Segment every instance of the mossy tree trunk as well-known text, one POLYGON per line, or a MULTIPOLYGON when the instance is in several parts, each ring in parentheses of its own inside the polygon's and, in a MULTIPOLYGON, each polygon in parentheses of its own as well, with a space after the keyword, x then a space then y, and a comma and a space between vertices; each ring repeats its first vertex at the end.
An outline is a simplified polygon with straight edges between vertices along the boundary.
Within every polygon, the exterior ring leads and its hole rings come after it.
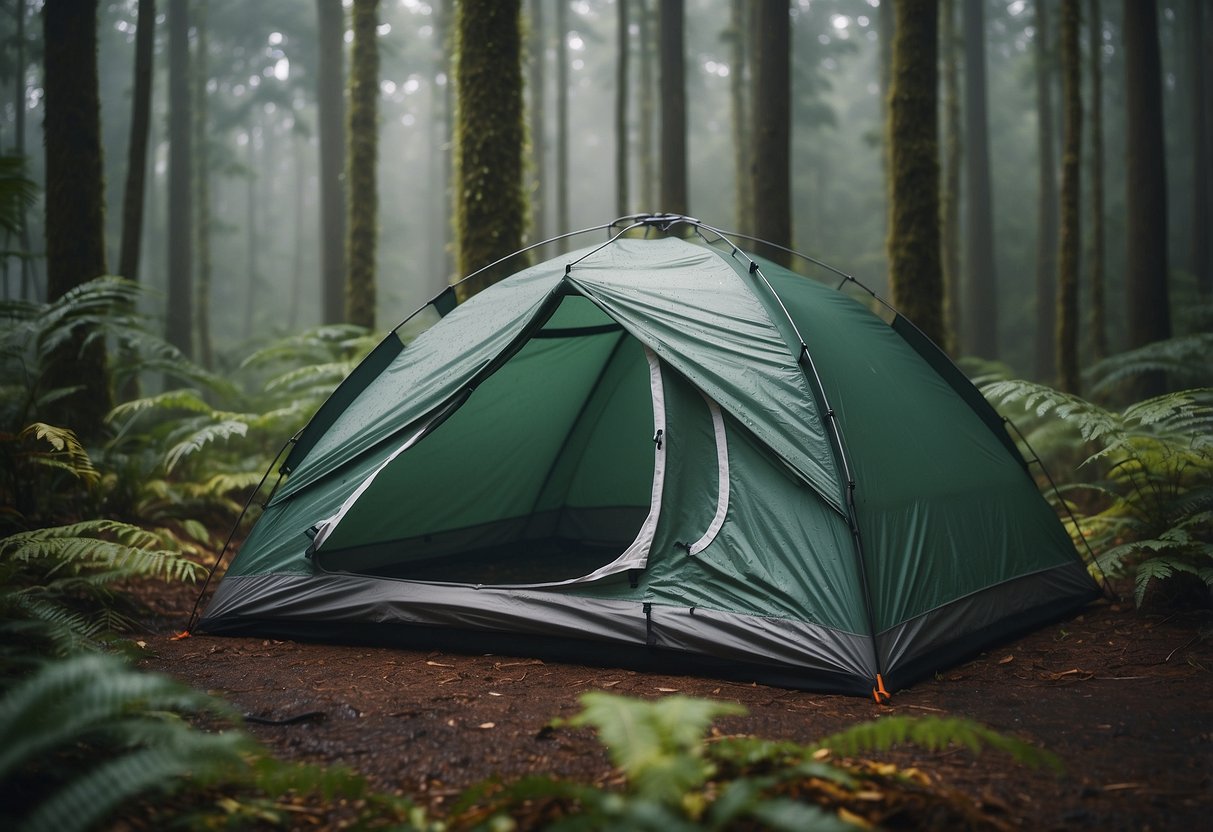
MULTIPOLYGON (((1123 0, 1123 28, 1126 80, 1126 277, 1128 322, 1126 346, 1131 349, 1171 337, 1168 278, 1166 176, 1163 128, 1161 63, 1155 0, 1123 0)), ((1163 393, 1166 389, 1165 372, 1152 372, 1139 379, 1132 394, 1142 398, 1163 393)))
POLYGON ((1090 263, 1089 273, 1090 289, 1090 333, 1092 357, 1096 360, 1106 357, 1109 351, 1108 346, 1106 317, 1105 262, 1104 169, 1104 149, 1102 113, 1103 45, 1102 33, 1103 27, 1100 0, 1090 0, 1088 10, 1088 53, 1090 84, 1091 152, 1090 263))
POLYGON ((985 48, 984 0, 964 0, 964 46, 965 80, 964 111, 966 144, 965 163, 966 180, 965 243, 965 270, 967 278, 965 297, 966 312, 963 326, 966 353, 992 360, 998 356, 998 313, 989 153, 985 48))
POLYGON ((189 74, 190 69, 188 0, 169 0, 167 20, 169 31, 169 154, 168 257, 167 340, 188 357, 193 357, 194 314, 193 259, 193 184, 192 101, 189 74))
MULTIPOLYGON (((103 176, 97 60, 97 0, 50 0, 43 6, 44 66, 44 126, 46 177, 45 208, 48 300, 57 300, 76 286, 105 274, 103 176)), ((78 387, 76 391, 55 401, 40 418, 73 429, 85 440, 102 435, 105 416, 112 404, 103 338, 86 344, 87 333, 82 332, 46 358, 44 384, 49 388, 78 387)))
POLYGON ((210 239, 211 224, 209 183, 210 179, 210 155, 207 143, 208 131, 208 48, 206 4, 199 4, 196 14, 196 48, 193 70, 194 120, 194 195, 196 203, 194 240, 197 248, 197 279, 195 307, 195 321, 198 337, 199 359, 205 368, 213 369, 214 361, 210 317, 212 266, 210 239))
POLYGON ((791 248, 791 194, 790 143, 791 121, 790 92, 790 57, 791 35, 787 0, 760 0, 756 8, 757 47, 754 58, 754 91, 752 103, 754 235, 774 245, 756 244, 755 252, 785 266, 790 265, 790 255, 785 249, 791 248))
POLYGON ((1079 0, 1061 0, 1061 41, 1060 48, 1064 123, 1060 199, 1060 233, 1058 257, 1056 363, 1060 390, 1075 394, 1079 392, 1079 317, 1078 294, 1081 235, 1080 216, 1082 124, 1081 61, 1079 42, 1080 17, 1079 0))
POLYGON ((1191 212, 1192 216, 1191 267, 1200 293, 1206 299, 1213 298, 1213 264, 1211 260, 1211 215, 1210 204, 1213 199, 1213 182, 1210 164, 1210 119, 1209 94, 1210 56, 1203 45, 1209 40, 1207 33, 1211 11, 1207 6, 1207 0, 1189 0, 1191 16, 1188 27, 1188 55, 1190 82, 1189 118, 1193 157, 1192 168, 1193 191, 1191 212))
POLYGON ((1048 5, 1044 0, 1036 0, 1034 18, 1035 28, 1034 43, 1037 110, 1038 173, 1037 230, 1035 265, 1035 317, 1034 366, 1035 378, 1046 383, 1054 378, 1054 368, 1056 317, 1055 313, 1058 242, 1058 203, 1056 166, 1054 146, 1056 142, 1053 101, 1054 53, 1051 41, 1048 5))
POLYGON ((945 344, 942 273, 940 254, 939 176, 937 110, 938 89, 938 0, 901 0, 896 5, 886 142, 889 162, 889 228, 887 242, 892 304, 937 344, 945 344))
POLYGON ((615 172, 616 216, 625 216, 629 211, 629 124, 628 120, 630 51, 629 16, 630 0, 617 0, 617 53, 615 119, 615 172))
POLYGON ((746 80, 749 69, 747 46, 749 42, 749 5, 746 0, 733 0, 730 4, 730 21, 727 37, 730 53, 730 92, 735 184, 735 226, 738 232, 748 235, 753 232, 753 191, 752 184, 750 111, 746 80))
POLYGON ((345 318, 348 323, 374 329, 376 313, 376 271, 378 204, 376 176, 377 172, 379 73, 379 58, 377 40, 378 0, 354 0, 348 126, 347 139, 349 151, 347 181, 349 200, 348 239, 346 247, 347 277, 345 292, 345 318))
POLYGON ((138 268, 142 237, 148 141, 150 128, 150 110, 153 79, 153 54, 156 11, 155 0, 139 0, 137 13, 131 123, 129 137, 126 179, 125 183, 118 274, 133 281, 138 279, 138 268))
POLYGON ((322 322, 326 324, 341 323, 344 318, 346 215, 344 186, 342 177, 345 161, 344 72, 343 68, 345 17, 341 0, 317 0, 318 57, 316 74, 317 82, 317 121, 319 144, 321 293, 322 301, 322 322))
MULTIPOLYGON (((457 159, 456 220, 459 275, 467 275, 520 249, 525 220, 522 174, 524 128, 522 94, 520 0, 459 0, 456 7, 456 56, 457 112, 455 138, 457 159)), ((507 261, 462 284, 466 297, 513 272, 519 264, 507 261)))
POLYGON ((529 0, 529 60, 528 64, 529 110, 529 141, 531 153, 531 177, 528 189, 531 212, 531 228, 534 241, 542 241, 548 238, 548 223, 546 213, 545 185, 547 178, 546 89, 547 36, 543 11, 547 0, 529 0))
POLYGON ((660 210, 668 213, 687 214, 689 209, 687 173, 684 20, 684 0, 662 0, 659 4, 659 47, 661 119, 660 162, 660 210))
POLYGON ((944 318, 947 343, 939 344, 953 355, 957 353, 961 320, 960 182, 962 158, 962 142, 960 130, 958 39, 956 29, 956 0, 941 0, 940 46, 942 54, 943 84, 943 185, 941 195, 941 264, 944 288, 944 318))

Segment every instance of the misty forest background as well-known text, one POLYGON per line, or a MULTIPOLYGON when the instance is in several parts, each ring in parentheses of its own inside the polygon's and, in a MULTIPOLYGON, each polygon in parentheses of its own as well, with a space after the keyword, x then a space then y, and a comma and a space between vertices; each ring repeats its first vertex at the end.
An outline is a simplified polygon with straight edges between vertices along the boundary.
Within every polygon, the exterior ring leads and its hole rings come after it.
MULTIPOLYGON (((368 255, 351 243, 346 259, 369 261, 377 294, 362 321, 389 328, 460 275, 453 197, 455 2, 210 1, 100 2, 96 28, 106 267, 147 286, 143 311, 163 319, 172 281, 192 269, 192 300, 168 329, 169 340, 213 367, 230 366, 273 337, 359 314, 324 300, 325 271, 344 270, 346 220, 323 210, 322 139, 352 157, 361 130, 376 133, 378 213, 368 255), (141 232, 135 258, 118 264, 139 123, 132 126, 140 13, 155 19, 141 232), (350 122, 354 88, 350 54, 356 18, 369 13, 375 35, 378 92, 369 128, 350 122), (169 126, 175 107, 191 120, 175 154, 169 126), (335 113, 317 106, 326 86, 346 92, 335 113), (192 166, 187 190, 172 183, 174 161, 192 166), (179 221, 193 222, 189 235, 172 229, 179 221), (193 205, 183 221, 180 202, 193 205)), ((535 0, 520 3, 521 72, 526 106, 521 244, 600 223, 629 212, 679 210, 723 228, 754 233, 752 179, 744 154, 767 115, 757 83, 758 13, 765 4, 714 0, 654 3, 650 0, 535 0), (684 59, 686 206, 662 205, 663 121, 670 118, 659 59, 659 13, 679 7, 684 59)), ((1066 112, 1062 84, 1059 2, 956 1, 918 4, 938 15, 940 202, 959 201, 953 233, 942 236, 944 277, 960 287, 992 286, 994 301, 951 327, 983 338, 958 342, 958 352, 1006 362, 1017 375, 1055 382, 1052 337, 1058 265, 1058 208, 1066 112), (973 236, 973 189, 985 190, 969 156, 979 151, 970 111, 986 108, 988 165, 989 234, 973 236)), ((1152 339, 1132 333, 1125 244, 1136 234, 1126 176, 1127 70, 1125 10, 1150 9, 1155 17, 1163 147, 1156 169, 1165 172, 1164 204, 1148 210, 1166 238, 1153 301, 1175 308, 1171 329, 1182 333, 1202 325, 1188 315, 1209 292, 1209 20, 1201 0, 1074 2, 1081 14, 1081 249, 1077 264, 1067 264, 1078 280, 1081 363, 1152 339), (1102 299, 1092 296, 1092 267, 1101 271, 1102 299), (1102 184, 1102 212, 1093 207, 1092 183, 1102 184), (1091 147, 1101 136, 1103 164, 1096 169, 1091 147)), ((796 0, 786 5, 790 29, 790 239, 782 242, 829 263, 888 297, 885 108, 891 57, 892 4, 869 0, 796 0)), ((46 299, 43 27, 38 3, 19 0, 1 17, 0 144, 20 158, 40 190, 19 232, 7 235, 3 296, 46 299)), ((507 199, 487 212, 503 222, 519 210, 507 199)), ((90 3, 66 3, 68 14, 87 17, 90 3)), ((334 165, 345 183, 346 157, 334 165)))

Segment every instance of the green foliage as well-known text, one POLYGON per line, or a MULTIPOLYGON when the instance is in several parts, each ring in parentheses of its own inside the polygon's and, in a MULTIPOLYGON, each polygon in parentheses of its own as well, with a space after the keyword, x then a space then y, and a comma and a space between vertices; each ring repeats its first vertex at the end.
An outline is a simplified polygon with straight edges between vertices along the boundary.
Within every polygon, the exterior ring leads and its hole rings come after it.
POLYGON ((555 721, 555 726, 594 727, 626 782, 622 792, 548 777, 530 777, 507 786, 490 780, 465 792, 449 820, 454 829, 649 830, 660 832, 707 829, 848 830, 865 821, 859 812, 878 787, 885 790, 880 799, 890 798, 900 789, 921 788, 921 775, 892 767, 851 764, 835 759, 835 755, 852 755, 909 743, 932 751, 956 745, 977 752, 992 747, 1029 766, 1061 769, 1055 757, 1035 747, 963 719, 888 717, 858 725, 810 745, 745 737, 704 738, 715 718, 744 713, 739 705, 678 696, 648 701, 593 691, 582 696, 583 711, 570 719, 555 721))
POLYGON ((1209 588, 1213 583, 1213 388, 1199 388, 1158 396, 1115 410, 1028 381, 997 381, 982 388, 990 402, 1005 409, 1030 413, 1036 423, 1029 434, 1033 446, 1043 447, 1045 457, 1053 457, 1051 468, 1063 476, 1061 493, 1097 556, 1098 567, 1108 575, 1134 574, 1136 603, 1142 604, 1148 590, 1158 582, 1182 573, 1197 577, 1209 588), (1082 482, 1073 478, 1080 469, 1088 475, 1082 482))
POLYGON ((1091 385, 1090 391, 1093 396, 1113 395, 1126 381, 1153 372, 1166 372, 1172 384, 1184 387, 1213 386, 1213 366, 1208 359, 1213 353, 1213 332, 1205 331, 1151 343, 1139 348, 1114 355, 1093 365, 1084 375, 1091 385))

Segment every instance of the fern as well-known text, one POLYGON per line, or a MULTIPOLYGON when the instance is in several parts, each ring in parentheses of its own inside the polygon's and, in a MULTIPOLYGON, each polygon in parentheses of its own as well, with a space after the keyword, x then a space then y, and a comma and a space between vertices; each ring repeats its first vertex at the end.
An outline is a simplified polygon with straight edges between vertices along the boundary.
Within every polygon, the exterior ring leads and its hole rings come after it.
POLYGON ((1213 354, 1213 332, 1206 331, 1151 343, 1139 348, 1112 356, 1097 363, 1085 372, 1093 395, 1107 395, 1134 377, 1153 372, 1166 372, 1174 384, 1185 386, 1213 385, 1213 371, 1207 358, 1213 354))
POLYGON ((1206 562, 1213 530, 1208 508, 1213 507, 1213 389, 1203 388, 1172 393, 1130 404, 1119 412, 1029 381, 1000 381, 986 385, 982 390, 997 407, 1031 411, 1035 418, 1069 430, 1085 448, 1085 456, 1072 467, 1091 473, 1089 481, 1067 483, 1062 489, 1067 509, 1078 517, 1082 533, 1097 552, 1096 566, 1110 576, 1135 571, 1135 597, 1140 605, 1150 584, 1183 573, 1194 575, 1213 588, 1206 562))
POLYGON ((145 577, 193 581, 201 572, 203 568, 172 550, 161 548, 163 540, 159 535, 137 526, 113 520, 93 520, 68 525, 21 532, 0 540, 0 560, 40 567, 48 577, 59 573, 78 574, 83 571, 106 569, 123 578, 145 577))

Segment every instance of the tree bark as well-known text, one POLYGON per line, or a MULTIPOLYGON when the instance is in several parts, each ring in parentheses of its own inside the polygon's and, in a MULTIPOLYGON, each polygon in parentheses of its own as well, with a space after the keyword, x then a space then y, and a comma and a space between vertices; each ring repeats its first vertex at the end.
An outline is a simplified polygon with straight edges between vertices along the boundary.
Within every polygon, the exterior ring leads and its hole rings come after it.
POLYGON ((549 233, 546 213, 547 201, 545 194, 545 185, 547 178, 547 141, 545 120, 546 108, 546 51, 547 39, 544 22, 543 9, 546 0, 531 0, 530 9, 529 115, 532 177, 529 191, 533 231, 536 242, 547 239, 549 233))
POLYGON ((376 177, 377 159, 379 76, 379 58, 377 40, 378 0, 353 0, 353 45, 351 55, 348 138, 349 153, 347 182, 350 195, 347 250, 348 273, 345 297, 345 318, 347 322, 371 329, 375 327, 376 307, 375 267, 377 248, 378 199, 376 177))
POLYGON ((568 32, 567 13, 569 0, 557 0, 555 24, 556 32, 556 178, 556 234, 562 234, 571 231, 569 201, 570 180, 569 157, 569 121, 568 32))
POLYGON ((647 212, 658 211, 658 172, 654 143, 656 117, 654 71, 656 49, 654 44, 653 25, 654 13, 648 0, 640 0, 639 26, 640 30, 640 60, 639 153, 641 168, 641 195, 642 209, 647 212))
POLYGON ((1053 97, 1053 57, 1046 0, 1035 0, 1035 74, 1038 120, 1038 192, 1035 291, 1035 316, 1034 367, 1036 379, 1047 382, 1054 378, 1054 368, 1057 294, 1055 290, 1058 248, 1058 217, 1056 167, 1054 151, 1055 135, 1053 97))
POLYGON ((318 53, 317 74, 317 97, 319 146, 321 279, 322 283, 322 320, 326 325, 344 321, 344 308, 346 220, 344 175, 345 155, 344 75, 343 64, 345 18, 341 0, 317 0, 318 53))
POLYGON ((1060 233, 1058 263, 1056 361, 1059 388, 1066 392, 1078 394, 1080 388, 1079 365, 1079 309, 1078 305, 1079 261, 1081 238, 1080 216, 1082 107, 1081 94, 1081 59, 1079 43, 1080 15, 1079 0, 1061 0, 1061 64, 1064 123, 1060 201, 1060 233))
POLYGON ((660 166, 660 210, 668 213, 686 215, 689 209, 687 173, 684 23, 684 0, 662 0, 659 4, 659 49, 661 117, 660 166))
POLYGON ((1100 0, 1089 0, 1088 59, 1090 63, 1091 89, 1091 262, 1090 267, 1091 311, 1090 322, 1092 357, 1098 361, 1108 355, 1106 312, 1105 269, 1104 160, 1102 105, 1103 53, 1102 31, 1103 27, 1100 0))
POLYGON ((895 6, 896 13, 886 140, 889 164, 889 228, 887 245, 892 305, 936 343, 945 344, 942 269, 940 259, 940 224, 937 108, 938 86, 938 0, 900 0, 895 6))
POLYGON ((168 10, 169 44, 169 142, 168 269, 167 340, 188 357, 194 356, 193 341, 193 203, 192 186, 193 166, 191 90, 189 84, 189 27, 188 0, 169 0, 168 10))
MULTIPOLYGON (((526 215, 522 184, 523 124, 520 16, 520 0, 459 0, 456 13, 457 59, 457 117, 456 121, 458 272, 465 276, 520 249, 526 215)), ((518 264, 507 261, 462 284, 465 298, 513 272, 518 264)))
POLYGON ((213 370, 214 360, 210 318, 212 271, 210 239, 211 223, 209 178, 210 172, 209 149, 207 145, 208 127, 208 95, 207 86, 209 70, 206 5, 201 3, 197 8, 196 28, 197 32, 196 57, 193 68, 194 84, 194 120, 195 196, 197 210, 195 214, 195 241, 197 248, 197 262, 196 323, 200 361, 205 368, 213 370))
MULTIPOLYGON (((103 176, 97 60, 97 0, 48 0, 43 7, 44 67, 44 124, 46 179, 45 204, 48 300, 57 300, 77 286, 105 274, 103 176)), ((53 402, 41 416, 56 424, 72 428, 86 441, 102 435, 105 416, 112 404, 103 338, 85 344, 88 333, 80 332, 71 340, 46 358, 43 384, 47 389, 78 387, 76 391, 53 402)))
POLYGON ((616 214, 621 217, 629 214, 629 150, 628 131, 629 47, 630 42, 629 25, 629 0, 617 0, 617 24, 618 34, 615 111, 616 161, 615 169, 616 187, 616 214))
POLYGON ((755 236, 774 245, 756 244, 755 252, 785 266, 790 265, 790 255, 785 249, 791 248, 790 155, 791 110, 790 103, 790 50, 791 42, 788 0, 759 0, 756 10, 757 47, 755 57, 752 134, 754 138, 754 168, 753 187, 755 236))
POLYGON ((1193 158, 1192 177, 1193 183, 1191 265, 1198 289, 1203 299, 1213 298, 1213 267, 1211 263, 1210 236, 1212 232, 1210 205, 1213 182, 1210 178, 1210 114, 1208 105, 1209 55, 1203 48, 1208 20, 1207 0, 1189 0, 1191 19, 1188 26, 1188 47, 1189 73, 1191 77, 1189 110, 1193 158))
POLYGON ((747 86, 747 77, 749 70, 746 47, 749 42, 749 6, 745 0, 731 0, 728 36, 731 68, 730 87, 735 186, 735 227, 739 233, 750 236, 753 232, 753 198, 750 137, 751 119, 747 86))
MULTIPOLYGON (((1126 84, 1126 278, 1128 318, 1127 345, 1130 349, 1171 337, 1168 280, 1166 172, 1163 129, 1161 65, 1155 0, 1124 0, 1123 11, 1126 84)), ((1144 375, 1135 386, 1133 394, 1143 397, 1161 394, 1166 388, 1165 373, 1153 372, 1144 375)))
POLYGON ((967 353, 989 359, 998 358, 998 326, 997 279, 994 262, 994 243, 989 159, 985 51, 984 0, 964 0, 965 86, 965 131, 967 147, 965 162, 967 192, 965 230, 965 254, 967 281, 966 314, 963 328, 967 353))
POLYGON ((940 345, 954 356, 959 348, 962 304, 961 295, 960 192, 962 149, 959 96, 959 75, 955 0, 943 0, 940 7, 941 21, 940 31, 943 72, 944 105, 943 110, 943 181, 941 215, 941 263, 944 287, 944 329, 947 342, 940 345))
POLYGON ((118 270, 119 274, 133 281, 138 279, 139 256, 141 247, 149 133, 151 95, 153 80, 153 66, 154 28, 156 15, 155 0, 139 0, 137 17, 131 119, 128 150, 128 160, 123 205, 123 217, 118 270))

